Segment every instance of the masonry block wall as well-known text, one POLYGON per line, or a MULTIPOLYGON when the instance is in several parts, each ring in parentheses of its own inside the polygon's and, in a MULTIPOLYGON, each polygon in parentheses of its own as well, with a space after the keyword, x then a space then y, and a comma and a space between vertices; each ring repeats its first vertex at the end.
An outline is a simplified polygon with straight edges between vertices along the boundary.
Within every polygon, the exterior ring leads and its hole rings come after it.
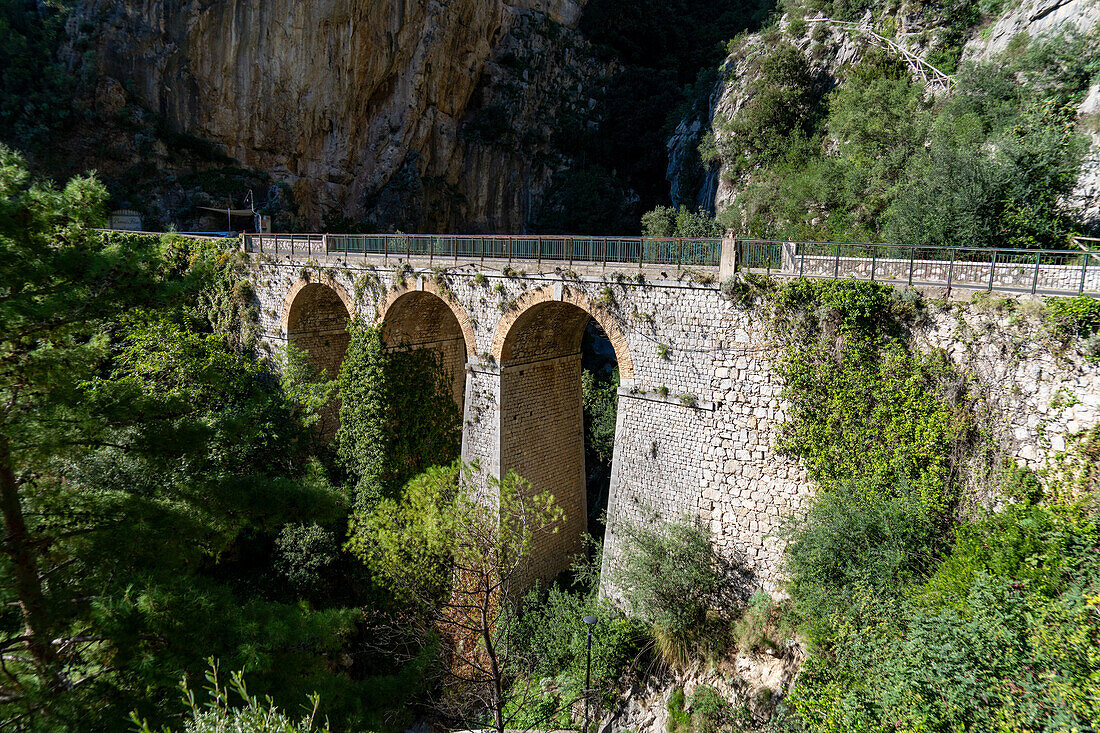
POLYGON ((389 349, 431 349, 438 354, 444 374, 451 380, 453 397, 461 412, 463 407, 465 391, 465 376, 467 357, 467 346, 460 323, 446 302, 437 293, 399 288, 390 291, 386 303, 386 317, 383 324, 383 342, 389 349))
POLYGON ((530 482, 532 493, 550 492, 564 512, 564 520, 553 532, 545 531, 536 535, 533 544, 535 548, 525 574, 527 578, 547 580, 568 569, 572 558, 582 551, 582 537, 587 528, 587 510, 584 465, 584 444, 580 378, 582 373, 579 352, 537 361, 503 366, 501 374, 500 445, 500 470, 504 473, 512 470, 530 482))
MULTIPOLYGON (((580 332, 590 316, 598 320, 614 345, 621 376, 606 540, 606 566, 612 570, 620 551, 623 523, 688 520, 707 526, 717 550, 763 589, 774 590, 782 572, 778 528, 786 516, 797 516, 813 490, 799 464, 773 450, 785 414, 778 383, 770 370, 766 327, 757 313, 739 308, 722 298, 717 285, 676 278, 674 273, 648 273, 644 281, 608 270, 580 276, 559 270, 506 275, 469 266, 413 273, 337 259, 305 267, 299 262, 259 255, 251 258, 266 344, 274 350, 288 338, 307 344, 309 320, 288 320, 288 312, 322 300, 296 302, 309 284, 328 287, 349 311, 411 347, 444 348, 449 363, 464 367, 463 393, 463 458, 498 476, 512 468, 558 498, 566 512, 566 525, 555 535, 541 539, 531 572, 545 578, 568 566, 585 525, 579 358, 580 332)), ((1057 357, 992 317, 964 309, 937 314, 921 339, 927 348, 942 348, 990 387, 991 400, 1013 442, 1012 455, 1036 466, 1063 442, 1058 432, 1087 428, 1100 421, 1100 369, 1079 359, 1057 357)), ((331 337, 331 323, 321 319, 315 327, 331 337)))
POLYGON ((334 289, 325 284, 305 282, 297 289, 285 308, 285 338, 307 352, 311 361, 333 378, 338 372, 350 340, 346 327, 346 321, 351 313, 334 289))

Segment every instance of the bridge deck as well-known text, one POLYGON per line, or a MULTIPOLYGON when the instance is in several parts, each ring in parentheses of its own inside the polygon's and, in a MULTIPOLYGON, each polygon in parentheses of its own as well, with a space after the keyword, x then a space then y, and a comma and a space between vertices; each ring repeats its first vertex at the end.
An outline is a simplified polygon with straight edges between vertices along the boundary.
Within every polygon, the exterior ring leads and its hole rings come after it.
POLYGON ((243 241, 244 251, 311 260, 335 258, 348 264, 356 260, 388 266, 402 262, 421 267, 474 265, 487 268, 605 274, 610 272, 687 273, 704 282, 731 275, 734 269, 783 277, 868 280, 906 286, 1015 293, 1100 296, 1100 253, 1075 250, 1037 250, 930 247, 884 244, 703 238, 423 235, 246 234, 243 241))

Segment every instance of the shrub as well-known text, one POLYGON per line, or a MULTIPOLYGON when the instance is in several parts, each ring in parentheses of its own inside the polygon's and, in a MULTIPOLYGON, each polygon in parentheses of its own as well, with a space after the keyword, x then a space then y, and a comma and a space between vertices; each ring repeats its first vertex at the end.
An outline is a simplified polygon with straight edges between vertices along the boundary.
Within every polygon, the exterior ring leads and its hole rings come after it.
POLYGON ((682 688, 676 688, 670 694, 666 706, 668 715, 666 725, 667 733, 691 733, 691 714, 685 709, 686 701, 686 696, 682 688))
POLYGON ((648 525, 620 522, 622 553, 616 568, 614 582, 621 589, 632 611, 650 623, 658 651, 668 664, 683 665, 693 656, 717 651, 724 642, 707 612, 720 601, 719 594, 723 587, 724 565, 711 546, 708 531, 685 518, 672 524, 659 522, 648 525))
POLYGON ((780 158, 791 137, 808 134, 814 126, 818 96, 810 67, 805 57, 799 49, 790 43, 780 43, 769 49, 760 62, 761 76, 749 86, 746 97, 750 101, 728 122, 728 128, 721 138, 720 151, 730 173, 741 174, 755 167, 766 165, 780 158))
POLYGON ((701 685, 696 688, 691 697, 692 729, 695 733, 717 733, 717 731, 734 731, 751 730, 753 723, 752 716, 744 703, 735 706, 721 695, 713 686, 701 685))
POLYGON ((798 610, 804 632, 812 643, 825 644, 831 641, 831 628, 838 614, 842 615, 852 596, 864 595, 879 599, 891 598, 929 571, 940 550, 941 527, 919 501, 904 496, 876 503, 858 500, 859 490, 847 494, 821 495, 806 516, 787 525, 785 533, 789 540, 784 561, 790 577, 788 588, 798 610))
MULTIPOLYGON (((804 519, 786 527, 788 586, 811 650, 790 701, 810 730, 1083 730, 1099 711, 1095 670, 1100 662, 1100 621, 1084 608, 1100 589, 1100 531, 1096 516, 1100 430, 1082 435, 1039 476, 1014 468, 1003 472, 1005 509, 970 523, 954 524, 950 502, 954 468, 920 487, 906 482, 914 458, 946 457, 944 466, 958 466, 967 446, 954 456, 944 453, 956 438, 930 430, 892 432, 892 409, 902 409, 911 423, 925 423, 928 405, 946 404, 933 379, 896 392, 875 368, 865 368, 886 353, 890 359, 913 360, 903 328, 912 304, 866 291, 841 312, 818 305, 779 325, 797 367, 792 376, 814 372, 801 358, 818 347, 844 342, 814 356, 823 380, 786 383, 823 386, 827 395, 847 380, 842 371, 852 368, 877 387, 873 395, 850 394, 851 404, 863 405, 849 415, 836 403, 815 419, 802 444, 828 468, 817 476, 821 490, 804 519), (860 454, 875 449, 868 436, 864 448, 815 454, 816 448, 839 442, 835 429, 857 433, 862 420, 875 427, 875 438, 895 445, 876 462, 866 462, 860 454), (892 405, 885 411, 862 409, 873 402, 892 405), (833 373, 830 363, 850 365, 833 373), (830 334, 815 347, 814 339, 830 334)), ((792 409, 793 423, 808 415, 792 409)), ((809 294, 781 293, 789 301, 809 294)), ((911 372, 926 368, 918 359, 911 372)))
POLYGON ((590 451, 593 458, 603 463, 610 462, 613 454, 617 414, 618 388, 620 382, 618 369, 614 368, 610 377, 603 377, 587 369, 582 371, 582 400, 586 450, 590 451))
MULTIPOLYGON (((217 665, 211 660, 210 671, 206 672, 208 702, 200 705, 184 679, 181 685, 184 703, 190 711, 182 729, 183 733, 221 733, 225 731, 238 731, 245 733, 328 733, 328 725, 318 725, 316 719, 320 698, 315 694, 308 697, 309 705, 304 716, 295 720, 276 707, 270 697, 261 699, 248 692, 242 671, 231 673, 229 687, 224 686, 219 679, 217 665), (240 705, 231 705, 231 691, 240 698, 240 705)), ((138 733, 153 733, 153 729, 135 713, 131 717, 138 733)), ((161 733, 171 733, 169 728, 164 728, 161 733)))
POLYGON ((915 496, 932 513, 948 512, 956 496, 955 465, 974 433, 973 421, 968 412, 966 385, 943 355, 914 353, 908 346, 907 331, 922 311, 921 302, 885 286, 869 283, 797 280, 778 290, 772 306, 772 331, 781 353, 775 365, 785 384, 783 395, 790 402, 789 418, 782 427, 779 449, 803 459, 811 477, 823 491, 844 494, 857 491, 865 502, 874 503, 900 494, 915 496))
POLYGON ((1082 296, 1070 298, 1049 298, 1046 304, 1046 320, 1053 333, 1058 337, 1063 339, 1080 338, 1084 339, 1100 331, 1100 301, 1089 297, 1082 296))
POLYGON ((789 610, 785 605, 776 604, 767 592, 759 591, 751 597, 748 605, 735 620, 733 627, 733 641, 742 652, 753 652, 766 649, 778 652, 784 648, 786 640, 793 635, 793 629, 790 625, 789 610))
POLYGON ((658 206, 642 215, 641 222, 643 235, 650 237, 683 237, 687 238, 716 237, 723 235, 723 228, 712 215, 703 210, 693 211, 682 205, 677 209, 672 207, 658 206))
MULTIPOLYGON (((571 702, 583 697, 587 657, 587 628, 581 619, 588 614, 599 619, 592 631, 591 664, 592 703, 605 709, 613 708, 619 699, 622 680, 629 672, 645 639, 644 629, 640 621, 628 619, 609 605, 599 603, 594 585, 587 588, 580 584, 568 589, 556 584, 546 588, 533 588, 524 598, 518 623, 511 630, 508 642, 513 645, 513 673, 515 681, 508 691, 511 708, 516 714, 512 726, 544 728, 551 724, 568 727, 571 702)), ((598 579, 598 567, 594 573, 579 573, 581 578, 598 579)))

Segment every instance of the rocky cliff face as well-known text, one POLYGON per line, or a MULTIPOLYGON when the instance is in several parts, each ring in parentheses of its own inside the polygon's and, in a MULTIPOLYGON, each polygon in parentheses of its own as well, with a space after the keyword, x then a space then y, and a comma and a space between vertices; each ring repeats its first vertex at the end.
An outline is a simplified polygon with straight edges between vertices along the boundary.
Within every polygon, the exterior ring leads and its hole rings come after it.
MULTIPOLYGON (((682 167, 692 163, 690 151, 707 131, 723 134, 714 121, 732 118, 749 100, 751 82, 759 75, 758 59, 776 41, 789 41, 806 56, 823 93, 835 85, 837 72, 846 65, 856 63, 869 48, 882 47, 883 42, 873 37, 873 15, 868 10, 860 21, 845 24, 808 22, 792 23, 789 16, 783 16, 770 36, 763 33, 752 34, 741 38, 731 45, 731 52, 721 70, 720 79, 709 99, 709 105, 694 116, 681 122, 669 142, 670 161, 668 175, 674 205, 682 204, 716 213, 728 207, 739 192, 737 184, 716 168, 705 171, 701 187, 696 190, 679 190, 685 177, 682 167)), ((895 36, 898 47, 921 59, 935 43, 927 21, 912 4, 904 3, 896 13, 897 31, 895 36)))
POLYGON ((559 161, 549 146, 555 117, 588 106, 587 92, 606 72, 575 28, 585 0, 339 0, 247 2, 243 0, 145 0, 133 3, 89 0, 73 18, 73 25, 95 23, 96 72, 106 80, 118 80, 133 100, 161 115, 171 129, 209 140, 244 168, 261 170, 290 185, 304 221, 316 227, 333 215, 409 230, 464 230, 520 231, 559 161))
MULTIPOLYGON (((1069 30, 1086 31, 1100 24, 1100 3, 1096 0, 1025 0, 1006 12, 984 31, 969 41, 964 49, 964 58, 983 60, 1007 49, 1012 39, 1022 34, 1032 39, 1043 34, 1069 30)), ((1100 84, 1094 84, 1078 109, 1079 128, 1090 138, 1090 147, 1083 163, 1074 189, 1067 198, 1067 204, 1076 212, 1081 223, 1090 228, 1100 228, 1100 84)))
MULTIPOLYGON (((680 123, 668 143, 670 159, 667 175, 674 203, 720 212, 731 206, 740 192, 738 180, 723 175, 718 166, 693 177, 689 170, 698 160, 692 153, 708 131, 722 136, 717 120, 732 118, 747 102, 751 81, 760 74, 756 60, 770 43, 763 33, 744 36, 733 46, 708 103, 680 123)), ((1022 0, 976 30, 963 47, 962 60, 984 60, 1005 50, 1013 38, 1024 36, 1032 39, 1061 31, 1087 31, 1100 24, 1100 0, 1022 0)), ((805 19, 794 20, 785 14, 778 24, 777 37, 793 44, 805 54, 824 92, 836 84, 838 71, 847 64, 857 63, 870 48, 886 48, 885 39, 874 34, 875 19, 870 10, 856 23, 813 23, 816 12, 807 10, 805 19)), ((1100 229, 1100 87, 1094 86, 1078 110, 1081 129, 1093 141, 1081 168, 1076 188, 1066 200, 1084 227, 1100 229)), ((935 71, 921 66, 942 44, 936 23, 922 13, 918 3, 903 2, 893 15, 896 24, 889 52, 910 56, 912 68, 930 78, 929 92, 942 95, 947 89, 935 81, 935 71)))

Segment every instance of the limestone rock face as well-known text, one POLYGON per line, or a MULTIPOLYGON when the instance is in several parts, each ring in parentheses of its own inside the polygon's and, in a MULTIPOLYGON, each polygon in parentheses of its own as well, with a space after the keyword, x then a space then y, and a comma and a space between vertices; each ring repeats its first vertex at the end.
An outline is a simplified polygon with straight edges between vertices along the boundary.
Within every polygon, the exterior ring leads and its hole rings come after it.
POLYGON ((1006 50, 1011 40, 1019 34, 1023 33, 1032 38, 1048 33, 1067 30, 1087 31, 1100 22, 1100 3, 1096 0, 1025 0, 1010 8, 984 32, 969 41, 964 50, 964 58, 983 60, 1006 50))
POLYGON ((1067 201, 1070 208, 1075 211, 1080 222, 1089 228, 1100 229, 1100 82, 1091 87, 1089 93, 1078 109, 1078 118, 1081 128, 1090 138, 1090 147, 1080 170, 1076 184, 1067 201))
POLYGON ((559 111, 580 104, 580 87, 599 74, 575 28, 585 0, 264 0, 140 0, 128 3, 88 0, 73 21, 93 19, 97 28, 97 72, 122 81, 139 101, 162 116, 172 130, 210 140, 243 167, 261 170, 290 185, 306 222, 319 226, 325 215, 340 214, 353 219, 371 218, 380 226, 446 230, 465 229, 522 230, 533 198, 538 198, 554 167, 536 140, 526 148, 515 143, 511 131, 538 128, 559 111), (467 135, 465 126, 487 109, 488 124, 477 125, 478 135, 467 135))
MULTIPOLYGON (((1006 50, 1012 39, 1022 34, 1030 38, 1065 31, 1088 32, 1100 23, 1100 0, 1026 0, 1007 10, 988 30, 969 41, 964 50, 964 58, 983 60, 1006 50)), ((1090 138, 1090 146, 1081 167, 1075 187, 1065 201, 1079 222, 1088 228, 1100 227, 1100 85, 1094 85, 1078 109, 1079 128, 1090 138)))
MULTIPOLYGON (((728 134, 714 121, 732 118, 749 100, 750 87, 759 74, 758 58, 775 39, 766 40, 763 34, 757 33, 743 38, 726 61, 704 117, 684 120, 669 141, 670 163, 667 175, 673 186, 673 199, 692 206, 688 192, 677 191, 675 182, 682 175, 678 166, 689 157, 684 152, 688 146, 697 145, 700 126, 714 130, 716 135, 728 134)), ((823 94, 835 85, 838 71, 845 66, 858 63, 866 49, 882 44, 871 41, 872 16, 869 10, 858 23, 843 24, 806 22, 796 31, 788 15, 783 16, 778 24, 779 37, 803 52, 823 94)), ((904 3, 896 14, 897 30, 894 42, 916 57, 923 58, 929 49, 927 20, 912 3, 904 3)), ((716 169, 708 172, 693 206, 718 212, 728 209, 741 193, 740 182, 731 180, 716 169)), ((941 93, 943 89, 934 87, 932 92, 941 93)))

